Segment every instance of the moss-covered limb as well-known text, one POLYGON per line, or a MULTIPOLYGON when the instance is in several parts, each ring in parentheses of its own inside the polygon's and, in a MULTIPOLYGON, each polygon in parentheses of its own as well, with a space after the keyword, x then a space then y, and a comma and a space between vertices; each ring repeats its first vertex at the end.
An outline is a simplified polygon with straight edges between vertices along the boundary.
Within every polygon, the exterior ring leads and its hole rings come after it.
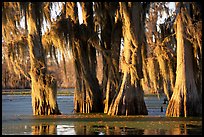
POLYGON ((14 72, 17 76, 22 77, 21 75, 22 75, 28 80, 30 80, 30 77, 26 68, 29 60, 29 58, 24 58, 27 56, 29 56, 28 51, 27 40, 27 36, 26 38, 25 33, 23 29, 19 29, 21 30, 16 30, 19 34, 18 36, 9 41, 4 41, 3 46, 3 53, 5 56, 5 60, 8 67, 8 69, 10 72, 14 72))

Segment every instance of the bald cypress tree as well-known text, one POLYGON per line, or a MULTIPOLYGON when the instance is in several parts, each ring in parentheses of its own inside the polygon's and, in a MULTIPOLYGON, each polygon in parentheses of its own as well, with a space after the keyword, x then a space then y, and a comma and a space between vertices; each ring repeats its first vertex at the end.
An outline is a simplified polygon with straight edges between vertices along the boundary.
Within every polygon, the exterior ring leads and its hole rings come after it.
POLYGON ((201 82, 197 82, 202 80, 197 74, 202 73, 199 68, 201 67, 200 62, 202 58, 201 53, 202 46, 200 44, 202 34, 200 33, 201 29, 200 23, 201 19, 200 10, 198 3, 178 2, 177 5, 177 17, 175 22, 176 24, 175 29, 176 33, 177 45, 177 64, 176 77, 176 81, 173 93, 166 111, 166 116, 180 117, 180 116, 184 117, 193 116, 198 116, 202 114, 202 98, 199 96, 203 94, 200 87, 201 82))
POLYGON ((31 93, 32 99, 33 115, 46 115, 61 114, 59 110, 56 98, 57 90, 57 84, 55 78, 47 71, 45 50, 42 44, 42 39, 41 28, 44 10, 45 3, 34 3, 30 2, 26 3, 13 2, 3 2, 3 38, 7 45, 9 50, 8 55, 11 60, 13 65, 17 68, 16 72, 20 74, 20 73, 24 74, 27 78, 31 80, 31 86, 32 90, 31 93), (27 48, 29 52, 30 62, 31 67, 29 73, 22 70, 20 66, 20 62, 19 58, 23 59, 25 57, 23 51, 27 48), (21 23, 20 22, 21 17, 25 16, 26 32, 24 35, 19 34, 18 28, 17 24, 21 23))
POLYGON ((144 20, 144 10, 142 7, 142 3, 136 2, 124 3, 126 2, 121 2, 119 3, 120 7, 120 12, 122 19, 123 28, 122 33, 123 31, 124 45, 124 49, 122 57, 122 62, 121 66, 122 70, 122 77, 118 92, 115 95, 110 106, 108 113, 108 115, 135 115, 137 114, 146 115, 148 114, 146 106, 144 100, 144 93, 141 84, 141 79, 143 78, 142 67, 142 47, 145 46, 144 20))

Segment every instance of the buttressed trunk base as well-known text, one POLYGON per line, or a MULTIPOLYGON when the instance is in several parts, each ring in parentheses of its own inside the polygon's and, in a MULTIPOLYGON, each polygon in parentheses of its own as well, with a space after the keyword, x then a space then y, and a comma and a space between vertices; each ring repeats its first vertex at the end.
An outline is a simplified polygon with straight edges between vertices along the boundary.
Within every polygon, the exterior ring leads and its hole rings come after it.
POLYGON ((57 91, 57 83, 55 79, 50 75, 46 75, 45 80, 43 81, 43 76, 39 76, 38 79, 32 79, 32 100, 33 114, 36 115, 57 115, 61 114, 61 113, 58 108, 58 105, 56 101, 57 91), (45 81, 45 84, 44 82, 45 81))

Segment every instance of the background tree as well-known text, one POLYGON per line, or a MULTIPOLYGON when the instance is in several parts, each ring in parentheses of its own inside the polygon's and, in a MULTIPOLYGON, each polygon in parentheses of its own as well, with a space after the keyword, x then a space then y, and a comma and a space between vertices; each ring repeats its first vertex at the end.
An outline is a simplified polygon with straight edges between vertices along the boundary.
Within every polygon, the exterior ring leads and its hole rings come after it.
POLYGON ((121 20, 119 16, 119 4, 115 2, 95 2, 94 5, 95 15, 94 19, 95 27, 95 31, 100 33, 98 34, 100 38, 101 44, 100 42, 100 46, 103 50, 98 49, 100 54, 102 55, 103 63, 102 87, 103 97, 104 109, 104 113, 107 113, 111 102, 113 98, 114 94, 115 94, 119 87, 119 82, 120 78, 119 67, 120 49, 122 32, 122 24, 121 20))
MULTIPOLYGON (((169 100, 173 91, 174 84, 175 78, 176 48, 175 45, 175 33, 173 30, 174 14, 170 13, 170 9, 167 6, 168 3, 164 2, 153 2, 150 4, 150 8, 148 16, 146 21, 146 25, 147 31, 146 30, 147 42, 148 46, 147 47, 147 58, 145 64, 147 67, 147 71, 144 76, 144 81, 143 81, 147 86, 143 88, 149 89, 147 88, 151 89, 150 93, 156 93, 159 95, 164 92, 168 100, 169 100), (167 16, 164 21, 164 23, 158 23, 158 19, 159 20, 166 14, 167 16)), ((143 68, 144 72, 145 68, 143 68)))

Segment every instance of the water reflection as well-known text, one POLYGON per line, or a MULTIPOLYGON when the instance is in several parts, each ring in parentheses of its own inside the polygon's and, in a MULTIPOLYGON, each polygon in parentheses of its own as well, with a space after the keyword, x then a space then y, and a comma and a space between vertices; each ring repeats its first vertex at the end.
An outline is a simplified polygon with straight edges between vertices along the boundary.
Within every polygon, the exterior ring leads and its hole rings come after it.
POLYGON ((195 125, 183 123, 184 124, 178 124, 174 123, 174 128, 171 128, 171 125, 165 129, 164 128, 160 129, 162 128, 158 129, 145 129, 144 131, 144 135, 202 135, 202 124, 200 125, 195 125))
POLYGON ((191 134, 202 135, 203 128, 202 130, 202 124, 200 125, 186 124, 186 130, 187 134, 191 134))
MULTIPOLYGON (((158 100, 157 96, 151 96, 145 97, 145 101, 149 112, 149 116, 161 116, 163 121, 157 121, 153 118, 148 121, 141 121, 137 122, 137 120, 133 121, 123 121, 119 122, 115 121, 111 122, 105 122, 101 121, 89 122, 89 120, 78 121, 54 120, 56 119, 48 120, 36 120, 32 118, 32 113, 31 96, 2 95, 2 135, 28 135, 32 134, 37 135, 47 135, 51 134, 60 135, 113 135, 132 135, 130 134, 139 135, 202 135, 202 119, 198 120, 193 118, 192 120, 187 118, 185 122, 179 118, 173 121, 166 119, 164 112, 160 112, 160 106, 163 102, 163 99, 158 100)), ((73 96, 58 96, 58 100, 60 109, 64 114, 71 114, 73 109, 73 96)))
POLYGON ((200 125, 184 124, 174 123, 174 127, 170 127, 172 126, 170 123, 169 127, 159 128, 147 128, 147 129, 135 127, 129 127, 123 126, 125 127, 117 126, 111 126, 105 123, 101 125, 85 123, 83 122, 75 122, 70 125, 64 125, 66 124, 61 125, 57 125, 53 124, 54 125, 47 124, 43 124, 32 126, 32 134, 35 135, 193 135, 191 134, 197 135, 195 134, 201 135, 202 133, 202 125, 198 126, 200 125))
POLYGON ((32 134, 35 135, 47 135, 47 134, 51 135, 55 135, 57 132, 56 126, 57 127, 56 125, 49 125, 41 124, 39 125, 35 125, 31 127, 32 129, 32 134))
POLYGON ((57 125, 57 135, 76 135, 76 133, 74 129, 74 126, 70 125, 57 125))

